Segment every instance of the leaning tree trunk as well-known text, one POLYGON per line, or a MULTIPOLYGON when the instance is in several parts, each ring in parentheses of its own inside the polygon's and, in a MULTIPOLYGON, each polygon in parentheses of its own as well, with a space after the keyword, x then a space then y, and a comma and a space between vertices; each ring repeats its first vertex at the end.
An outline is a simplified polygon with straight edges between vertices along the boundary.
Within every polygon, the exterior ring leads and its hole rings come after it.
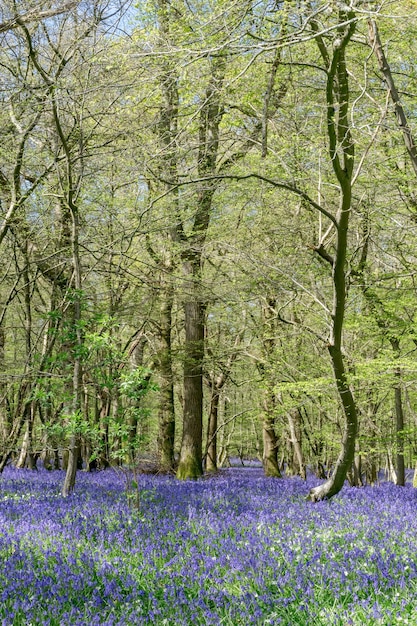
POLYGON ((338 393, 345 417, 345 423, 341 450, 330 478, 324 483, 310 490, 309 498, 313 501, 331 498, 343 487, 347 474, 353 464, 358 426, 358 417, 356 403, 347 377, 342 348, 347 286, 346 273, 346 262, 349 221, 352 208, 352 180, 354 160, 354 147, 349 126, 349 90, 345 54, 346 48, 355 30, 354 14, 341 9, 339 13, 340 23, 351 22, 338 28, 338 37, 334 44, 331 54, 326 48, 322 37, 318 36, 317 41, 324 60, 327 65, 327 84, 326 89, 327 111, 327 124, 330 158, 340 189, 340 201, 339 208, 333 222, 336 233, 335 254, 334 259, 328 254, 322 256, 332 264, 333 301, 331 329, 328 348, 338 393))
POLYGON ((26 428, 21 447, 19 457, 15 465, 16 468, 20 469, 25 468, 32 469, 36 469, 36 458, 33 452, 33 433, 36 401, 31 401, 26 424, 26 428))
POLYGON ((354 460, 358 421, 355 401, 347 380, 341 349, 333 344, 329 346, 329 350, 331 357, 335 379, 340 399, 344 410, 345 418, 345 428, 342 440, 342 447, 333 472, 328 480, 323 484, 310 490, 309 498, 313 501, 328 499, 340 491, 344 484, 347 474, 351 467, 354 460))

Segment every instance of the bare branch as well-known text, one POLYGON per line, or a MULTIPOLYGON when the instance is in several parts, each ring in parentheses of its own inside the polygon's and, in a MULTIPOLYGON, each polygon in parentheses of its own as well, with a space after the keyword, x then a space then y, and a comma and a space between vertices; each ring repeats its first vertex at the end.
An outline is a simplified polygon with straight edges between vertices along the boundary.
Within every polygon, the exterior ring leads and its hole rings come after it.
POLYGON ((16 16, 9 20, 0 24, 0 33, 16 29, 23 24, 39 21, 59 15, 75 8, 79 4, 80 0, 72 0, 59 7, 46 10, 33 9, 20 16, 16 16))
MULTIPOLYGON (((257 173, 243 174, 245 175, 231 174, 214 174, 210 176, 184 181, 170 186, 167 190, 152 201, 151 206, 176 189, 183 186, 200 183, 213 180, 233 180, 237 181, 246 180, 253 178, 264 182, 274 187, 285 189, 299 196, 307 202, 310 206, 318 211, 325 216, 337 227, 338 223, 336 217, 315 201, 304 191, 289 183, 275 180, 257 173)), ((161 181, 169 185, 171 181, 161 181)))
POLYGON ((402 132, 405 145, 411 161, 414 172, 417 177, 417 147, 410 127, 397 89, 392 74, 389 64, 386 58, 380 38, 378 28, 375 20, 370 18, 368 25, 369 39, 373 50, 377 58, 380 69, 383 75, 394 106, 399 128, 402 132))
POLYGON ((327 251, 324 247, 322 243, 320 245, 316 246, 313 247, 313 249, 321 258, 327 262, 333 267, 334 265, 334 259, 327 251))

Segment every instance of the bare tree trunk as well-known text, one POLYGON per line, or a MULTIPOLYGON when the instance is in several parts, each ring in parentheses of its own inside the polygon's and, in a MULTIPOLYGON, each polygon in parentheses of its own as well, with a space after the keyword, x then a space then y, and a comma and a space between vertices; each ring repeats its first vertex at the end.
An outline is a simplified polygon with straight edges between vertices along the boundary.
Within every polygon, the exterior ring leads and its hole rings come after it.
POLYGON ((293 449, 293 453, 298 465, 298 473, 305 481, 306 477, 306 470, 303 458, 302 450, 301 445, 301 423, 302 419, 301 414, 299 409, 294 409, 287 412, 288 421, 290 430, 291 442, 293 449))
MULTIPOLYGON (((78 208, 74 205, 70 195, 68 204, 71 211, 72 221, 72 250, 74 277, 74 286, 75 288, 72 307, 73 319, 72 321, 75 340, 72 347, 73 353, 73 360, 72 413, 74 417, 81 416, 82 410, 82 394, 83 390, 82 379, 81 348, 83 343, 81 324, 81 318, 82 280, 79 247, 79 219, 78 208)), ((74 488, 80 453, 80 436, 76 428, 70 438, 68 453, 68 464, 62 490, 62 494, 65 498, 72 492, 74 488)))
POLYGON ((109 419, 112 408, 112 399, 109 394, 108 390, 102 390, 99 394, 100 404, 98 414, 98 420, 100 436, 100 449, 99 462, 98 464, 100 469, 104 469, 110 466, 111 462, 110 457, 109 424, 109 419))
MULTIPOLYGON (((2 442, 6 441, 9 436, 12 426, 10 418, 10 411, 8 410, 7 399, 7 386, 4 382, 0 382, 0 436, 2 442)), ((5 355, 5 332, 2 322, 0 325, 0 371, 5 371, 4 359, 5 355)))
POLYGON ((30 447, 29 421, 27 421, 26 425, 26 429, 24 434, 22 443, 18 459, 14 466, 18 469, 26 468, 26 462, 30 447))
POLYGON ((392 450, 388 447, 386 454, 386 469, 387 479, 391 482, 395 484, 397 484, 397 474, 395 466, 393 462, 392 454, 392 450))
POLYGON ((25 468, 32 469, 36 469, 36 457, 33 448, 33 431, 35 414, 36 402, 32 401, 27 412, 28 414, 26 422, 26 428, 19 456, 15 466, 20 469, 25 468))
POLYGON ((217 442, 218 422, 219 404, 221 389, 215 384, 211 386, 211 393, 209 417, 208 421, 207 436, 206 470, 209 472, 216 472, 218 468, 217 465, 217 442))
POLYGON ((160 380, 159 423, 158 443, 159 465, 160 471, 167 472, 173 471, 175 463, 174 458, 175 426, 174 391, 174 381, 172 363, 171 342, 172 344, 172 317, 173 297, 172 288, 167 286, 162 304, 160 310, 161 315, 160 322, 160 330, 159 337, 161 345, 158 354, 158 367, 160 380))
POLYGON ((413 487, 416 488, 417 488, 417 461, 416 464, 413 477, 413 487))
POLYGON ((219 451, 218 455, 219 461, 219 466, 221 467, 230 465, 229 452, 230 441, 235 429, 236 419, 229 420, 229 414, 230 400, 228 397, 224 397, 223 404, 223 413, 221 433, 219 445, 219 451), (226 428, 231 421, 230 429, 226 428))
POLYGON ((202 427, 203 391, 203 374, 202 367, 204 355, 204 336, 205 314, 204 307, 196 296, 195 300, 186 302, 184 307, 185 317, 185 336, 184 379, 184 402, 183 431, 179 464, 176 476, 181 479, 197 478, 203 474, 202 459, 202 427))
POLYGON ((265 476, 270 477, 281 478, 281 473, 279 467, 277 454, 278 448, 278 443, 275 431, 275 420, 269 409, 265 409, 265 411, 262 428, 263 452, 262 458, 263 464, 263 468, 265 476))
POLYGON ((274 298, 268 297, 261 303, 262 325, 262 348, 264 359, 263 363, 258 364, 258 368, 263 378, 265 386, 263 403, 262 426, 262 442, 263 446, 262 459, 264 472, 266 476, 280 478, 281 474, 279 467, 278 454, 278 439, 275 430, 276 397, 274 392, 275 378, 271 373, 275 358, 277 325, 276 302, 274 298))
POLYGON ((401 370, 398 367, 395 371, 395 375, 398 380, 398 382, 395 387, 395 405, 396 427, 396 446, 397 450, 396 459, 396 484, 400 486, 405 486, 405 470, 404 447, 404 414, 402 396, 401 370))
POLYGON ((362 472, 362 458, 359 451, 358 441, 356 447, 354 459, 351 470, 348 473, 348 479, 351 486, 358 487, 363 487, 362 472))
POLYGON ((353 465, 354 479, 354 485, 359 487, 363 487, 362 472, 362 457, 360 451, 359 445, 357 440, 356 445, 356 451, 353 465))

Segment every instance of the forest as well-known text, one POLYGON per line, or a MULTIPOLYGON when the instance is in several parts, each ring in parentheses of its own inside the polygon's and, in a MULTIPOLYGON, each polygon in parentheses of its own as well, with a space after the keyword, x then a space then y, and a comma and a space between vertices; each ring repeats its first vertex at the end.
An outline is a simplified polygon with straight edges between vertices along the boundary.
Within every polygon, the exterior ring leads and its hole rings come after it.
POLYGON ((376 485, 381 471, 400 487, 417 459, 416 311, 417 221, 416 3, 411 0, 141 0, 133 3, 120 0, 2 0, 0 7, 0 331, 0 473, 6 468, 63 470, 62 496, 73 493, 78 471, 121 467, 195 480, 232 464, 261 461, 265 477, 316 475, 308 497, 314 501, 329 499, 340 491, 347 478, 352 486, 376 485))

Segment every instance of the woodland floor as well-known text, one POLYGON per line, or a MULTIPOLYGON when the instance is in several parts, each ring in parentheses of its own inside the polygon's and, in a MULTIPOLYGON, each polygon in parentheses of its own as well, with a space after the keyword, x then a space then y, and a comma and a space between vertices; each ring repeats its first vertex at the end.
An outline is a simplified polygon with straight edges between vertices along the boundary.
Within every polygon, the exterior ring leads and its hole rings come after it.
POLYGON ((88 474, 79 472, 75 493, 66 500, 59 495, 64 473, 7 469, 0 479, 0 623, 6 626, 126 625, 184 625, 237 626, 278 624, 312 626, 417 624, 417 491, 408 485, 402 489, 387 483, 360 489, 346 487, 332 501, 313 504, 304 499, 315 479, 304 482, 297 478, 265 479, 257 468, 223 470, 217 477, 194 482, 180 482, 171 477, 140 476, 140 510, 128 506, 124 475, 110 471, 88 474))

